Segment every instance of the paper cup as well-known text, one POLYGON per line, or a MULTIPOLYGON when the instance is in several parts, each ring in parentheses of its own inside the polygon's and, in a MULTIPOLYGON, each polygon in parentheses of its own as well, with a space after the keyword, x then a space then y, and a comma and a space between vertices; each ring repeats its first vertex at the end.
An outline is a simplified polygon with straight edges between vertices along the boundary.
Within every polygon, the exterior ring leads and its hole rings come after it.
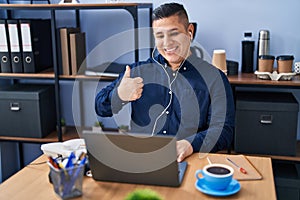
POLYGON ((258 71, 261 72, 268 72, 272 73, 273 71, 274 61, 275 57, 271 55, 261 55, 260 57, 259 55, 258 66, 258 71))
POLYGON ((219 50, 214 50, 213 52, 212 63, 214 66, 218 68, 224 72, 225 71, 227 71, 226 58, 226 54, 225 50, 221 49, 217 49, 219 50))
POLYGON ((278 73, 291 73, 292 71, 293 62, 294 58, 292 55, 281 55, 276 58, 277 62, 277 69, 278 73))

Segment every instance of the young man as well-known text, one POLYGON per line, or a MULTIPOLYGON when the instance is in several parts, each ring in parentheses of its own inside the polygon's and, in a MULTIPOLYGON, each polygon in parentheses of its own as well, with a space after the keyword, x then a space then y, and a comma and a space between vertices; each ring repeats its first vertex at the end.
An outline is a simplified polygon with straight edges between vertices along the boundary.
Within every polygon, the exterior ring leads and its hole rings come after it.
POLYGON ((175 135, 177 140, 178 163, 194 152, 214 152, 230 147, 232 141, 234 128, 234 105, 231 87, 225 74, 213 66, 192 54, 190 50, 190 46, 194 30, 194 26, 190 24, 186 11, 182 5, 175 3, 168 3, 160 6, 153 11, 153 19, 152 24, 156 47, 154 48, 153 56, 146 61, 138 62, 126 67, 126 71, 116 80, 97 94, 95 102, 95 108, 98 115, 104 117, 112 116, 120 111, 125 104, 131 102, 131 131, 137 133, 148 133, 152 135, 160 134, 163 135, 175 135))

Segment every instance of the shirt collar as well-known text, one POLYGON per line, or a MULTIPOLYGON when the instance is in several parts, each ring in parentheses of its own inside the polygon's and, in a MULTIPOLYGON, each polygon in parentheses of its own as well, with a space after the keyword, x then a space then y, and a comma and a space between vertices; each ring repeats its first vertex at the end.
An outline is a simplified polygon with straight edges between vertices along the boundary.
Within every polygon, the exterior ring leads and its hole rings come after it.
MULTIPOLYGON (((197 56, 193 54, 191 54, 184 62, 180 70, 178 71, 182 72, 183 70, 186 71, 192 66, 193 60, 194 62, 196 58, 197 60, 197 56)), ((169 63, 167 61, 161 54, 159 54, 155 57, 155 61, 156 60, 162 65, 164 66, 169 63)))

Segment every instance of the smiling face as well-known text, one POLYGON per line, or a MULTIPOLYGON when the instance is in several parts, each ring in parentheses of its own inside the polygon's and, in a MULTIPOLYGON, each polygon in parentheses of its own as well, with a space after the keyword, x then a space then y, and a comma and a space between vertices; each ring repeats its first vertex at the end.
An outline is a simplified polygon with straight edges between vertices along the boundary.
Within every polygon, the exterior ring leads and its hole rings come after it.
POLYGON ((177 69, 184 60, 190 53, 190 46, 191 36, 194 30, 192 24, 187 25, 180 19, 178 15, 172 15, 172 16, 156 20, 152 23, 155 41, 155 43, 160 54, 166 59, 173 70, 177 69))

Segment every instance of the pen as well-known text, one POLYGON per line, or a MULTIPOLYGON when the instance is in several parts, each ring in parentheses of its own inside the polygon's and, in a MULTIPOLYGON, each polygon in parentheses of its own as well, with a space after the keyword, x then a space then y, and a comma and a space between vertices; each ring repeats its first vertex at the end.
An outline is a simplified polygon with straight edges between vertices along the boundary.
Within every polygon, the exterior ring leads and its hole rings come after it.
POLYGON ((60 167, 56 160, 54 159, 50 156, 48 158, 50 163, 54 168, 59 169, 60 169, 60 167))
POLYGON ((82 162, 83 158, 87 157, 86 156, 86 153, 84 152, 82 152, 79 157, 76 163, 79 164, 81 160, 82 162))
POLYGON ((227 160, 239 169, 239 171, 243 173, 243 174, 247 174, 247 171, 243 168, 239 166, 234 162, 230 159, 228 158, 226 158, 227 160))
POLYGON ((79 164, 79 166, 84 165, 86 162, 87 157, 86 156, 82 158, 79 164))
POLYGON ((73 160, 75 157, 74 153, 72 151, 70 155, 68 158, 68 160, 65 166, 65 168, 69 168, 74 166, 73 161, 73 160))

